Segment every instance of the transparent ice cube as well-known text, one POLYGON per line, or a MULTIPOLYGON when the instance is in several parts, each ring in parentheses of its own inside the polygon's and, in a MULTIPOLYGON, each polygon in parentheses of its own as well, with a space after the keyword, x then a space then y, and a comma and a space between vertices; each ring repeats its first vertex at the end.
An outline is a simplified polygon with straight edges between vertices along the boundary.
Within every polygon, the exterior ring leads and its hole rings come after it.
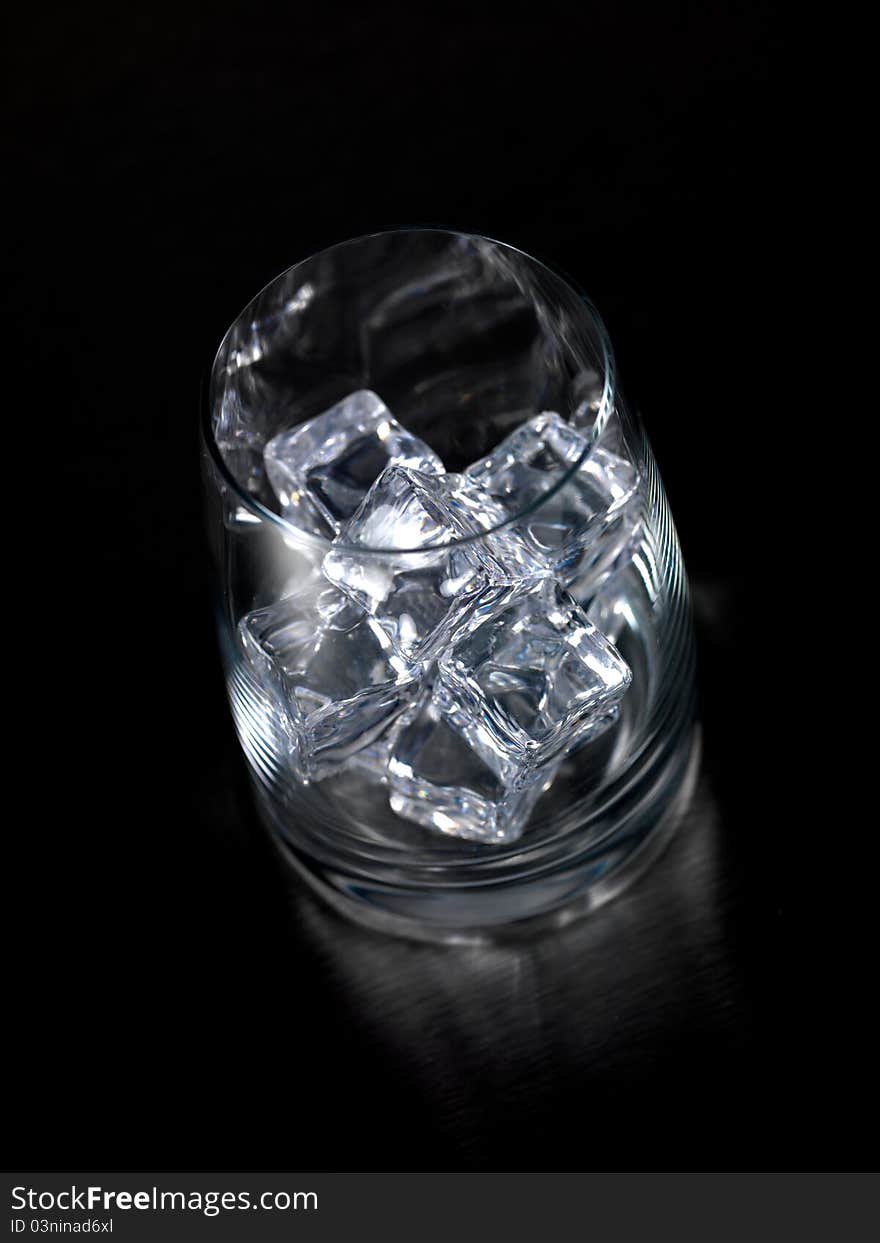
POLYGON ((491 587, 480 603, 476 624, 439 657, 438 678, 449 694, 447 714, 453 726, 509 789, 531 784, 536 771, 607 728, 633 676, 618 652, 555 579, 548 575, 509 587, 491 587))
POLYGON ((305 781, 323 779, 380 738, 392 722, 417 696, 419 670, 402 659, 376 621, 343 595, 325 584, 321 592, 307 591, 249 613, 238 623, 241 645, 252 672, 265 693, 289 742, 292 761, 298 776, 305 781))
POLYGON ((585 367, 573 379, 570 387, 571 395, 577 404, 569 420, 572 425, 584 429, 585 435, 590 431, 598 417, 607 418, 609 412, 607 402, 609 395, 606 378, 596 369, 585 367))
POLYGON ((323 574, 378 620, 399 652, 412 661, 431 660, 470 620, 481 592, 492 583, 510 582, 512 578, 486 541, 466 539, 481 533, 470 499, 464 504, 457 488, 459 476, 435 475, 392 465, 381 474, 324 559, 323 574), (394 552, 370 552, 375 548, 401 550, 394 552))
POLYGON ((642 536, 642 509, 641 496, 637 493, 618 513, 609 520, 600 538, 592 541, 584 546, 580 559, 566 580, 569 593, 589 613, 593 602, 609 586, 619 581, 621 573, 631 561, 642 536))
MULTIPOLYGON (((626 544, 630 525, 637 520, 638 472, 630 462, 600 445, 594 445, 572 477, 508 529, 508 538, 519 537, 530 556, 538 560, 546 570, 558 574, 566 585, 585 572, 591 562, 608 558, 607 538, 626 544)), ((492 453, 467 468, 465 477, 501 507, 510 520, 546 495, 561 474, 571 468, 585 455, 590 441, 556 413, 545 412, 527 421, 497 446, 492 453)))
POLYGON ((552 766, 535 775, 531 785, 515 790, 506 787, 495 772, 459 733, 444 710, 446 691, 438 685, 432 693, 423 694, 416 707, 407 714, 395 739, 388 765, 391 807, 395 813, 422 826, 448 835, 481 842, 498 844, 514 841, 520 836, 538 799, 551 782, 556 769, 552 766))
POLYGON ((509 510, 465 474, 444 476, 450 483, 451 496, 458 511, 467 517, 472 529, 486 531, 484 546, 494 565, 501 567, 500 575, 495 575, 498 582, 513 583, 548 574, 547 557, 532 542, 524 538, 520 525, 509 521, 509 510))
POLYGON ((284 514, 293 525, 321 535, 336 534, 361 503, 367 491, 389 462, 402 464, 427 472, 443 472, 443 463, 428 445, 407 431, 395 420, 379 397, 369 390, 357 391, 322 414, 271 439, 264 448, 265 470, 284 514))
POLYGON ((635 631, 640 627, 631 602, 632 590, 628 586, 625 577, 619 575, 612 578, 592 599, 588 605, 582 606, 592 622, 611 642, 618 646, 626 631, 635 631))
POLYGON ((625 595, 613 590, 599 592, 590 603, 586 613, 593 623, 612 643, 617 644, 628 623, 632 623, 631 608, 625 595))
MULTIPOLYGON (((351 755, 350 766, 365 775, 371 782, 383 785, 388 785, 390 760, 397 740, 402 730, 412 717, 414 699, 402 712, 394 717, 383 731, 377 735, 372 742, 351 755)), ((422 693, 428 684, 427 678, 422 680, 422 693)))

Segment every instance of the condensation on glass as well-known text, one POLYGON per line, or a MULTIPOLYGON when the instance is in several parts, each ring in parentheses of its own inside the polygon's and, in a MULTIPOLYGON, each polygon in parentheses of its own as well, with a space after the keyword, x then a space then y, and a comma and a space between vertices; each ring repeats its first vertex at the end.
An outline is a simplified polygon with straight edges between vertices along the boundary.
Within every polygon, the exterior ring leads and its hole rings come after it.
POLYGON ((574 916, 614 893, 673 825, 685 804, 694 772, 693 653, 686 581, 674 527, 643 427, 623 402, 605 329, 589 302, 539 262, 495 240, 435 230, 404 230, 347 241, 292 267, 265 288, 230 327, 215 360, 203 418, 203 464, 210 540, 216 563, 221 647, 230 703, 263 818, 304 875, 328 900, 375 925, 418 936, 475 938, 574 916))

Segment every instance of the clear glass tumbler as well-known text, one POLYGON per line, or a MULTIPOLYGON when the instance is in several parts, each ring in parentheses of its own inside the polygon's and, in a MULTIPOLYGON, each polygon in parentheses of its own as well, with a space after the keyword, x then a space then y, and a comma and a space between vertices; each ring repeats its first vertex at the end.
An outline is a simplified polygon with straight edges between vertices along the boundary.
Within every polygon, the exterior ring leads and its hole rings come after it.
POLYGON ((217 570, 219 631, 230 704, 263 819, 309 882, 331 903, 376 926, 420 937, 466 940, 572 918, 615 892, 666 838, 689 796, 696 764, 693 648, 686 578, 674 527, 644 429, 622 400, 608 337, 595 310, 568 282, 531 257, 491 239, 437 230, 407 229, 346 241, 291 267, 263 290, 229 328, 214 363, 202 416, 202 455, 209 533, 217 570))

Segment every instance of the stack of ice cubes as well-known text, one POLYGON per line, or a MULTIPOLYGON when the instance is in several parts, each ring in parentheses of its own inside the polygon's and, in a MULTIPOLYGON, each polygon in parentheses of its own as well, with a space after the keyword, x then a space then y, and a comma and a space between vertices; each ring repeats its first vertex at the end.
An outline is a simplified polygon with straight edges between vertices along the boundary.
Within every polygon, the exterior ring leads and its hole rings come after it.
POLYGON ((244 617, 239 624, 241 647, 288 747, 292 769, 301 782, 319 781, 350 767, 385 785, 393 812, 431 830, 484 843, 511 843, 521 834, 538 799, 551 783, 565 755, 612 725, 631 679, 630 668, 582 606, 601 601, 601 585, 626 558, 638 531, 638 475, 631 462, 600 443, 586 456, 587 436, 553 412, 536 415, 461 474, 447 473, 434 450, 399 424, 375 392, 355 392, 321 415, 269 440, 264 451, 266 471, 284 516, 295 526, 331 538, 318 581, 244 617), (551 484, 583 458, 581 466, 538 505, 551 484))

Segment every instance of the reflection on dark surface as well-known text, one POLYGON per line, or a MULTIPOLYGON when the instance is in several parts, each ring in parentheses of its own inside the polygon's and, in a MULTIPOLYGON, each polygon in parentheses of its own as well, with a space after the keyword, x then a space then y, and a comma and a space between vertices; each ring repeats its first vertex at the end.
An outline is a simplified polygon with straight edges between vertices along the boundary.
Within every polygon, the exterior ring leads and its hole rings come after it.
MULTIPOLYGON (((436 1127, 458 1153, 480 1164, 493 1162, 492 1143, 510 1127, 538 1125, 560 1106, 559 1094, 587 1092, 602 1080, 606 1092, 616 1079, 644 1076, 667 1044, 699 1032, 703 1038, 722 1029, 736 983, 731 972, 719 902, 718 813, 706 780, 700 782, 685 820, 660 859, 621 896, 582 921, 522 943, 468 947, 439 946, 392 939, 345 921, 294 882, 296 925, 326 971, 356 1041, 379 1045, 396 1061, 401 1076, 422 1099, 436 1127), (681 1030, 685 1014, 690 1031, 681 1030)), ((509 1152, 509 1132, 502 1149, 509 1152)))

